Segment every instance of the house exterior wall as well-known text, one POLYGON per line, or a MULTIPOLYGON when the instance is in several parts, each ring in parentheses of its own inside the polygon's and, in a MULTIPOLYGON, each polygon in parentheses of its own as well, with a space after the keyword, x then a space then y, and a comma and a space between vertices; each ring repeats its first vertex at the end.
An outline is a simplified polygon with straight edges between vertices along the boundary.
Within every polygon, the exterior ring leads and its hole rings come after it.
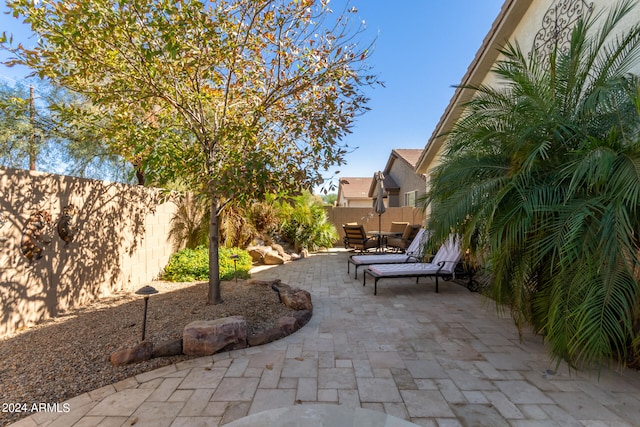
POLYGON ((372 204, 372 199, 345 199, 343 198, 342 202, 337 205, 343 207, 368 208, 371 208, 372 204))
MULTIPOLYGON (((527 55, 530 51, 534 43, 534 39, 538 33, 544 26, 543 20, 549 9, 560 3, 564 3, 573 6, 583 0, 566 0, 562 1, 554 0, 533 0, 520 22, 514 30, 509 38, 511 42, 517 41, 520 46, 527 55)), ((587 0, 585 4, 592 4, 596 13, 603 12, 599 22, 602 23, 604 18, 611 8, 617 4, 617 0, 587 0)), ((633 25, 640 22, 640 3, 624 19, 618 26, 619 33, 624 33, 633 25)), ((496 76, 492 73, 488 73, 486 77, 481 83, 486 84, 495 85, 498 81, 496 76)), ((635 74, 640 74, 640 65, 634 71, 635 74)), ((598 26, 594 29, 597 30, 598 26)))
MULTIPOLYGON (((570 6, 574 6, 583 0, 505 0, 505 7, 508 3, 515 10, 526 8, 518 22, 514 22, 507 19, 502 23, 499 16, 495 24, 498 28, 491 29, 497 32, 504 32, 507 27, 508 38, 503 35, 487 48, 491 50, 499 49, 506 44, 506 38, 513 43, 517 42, 525 54, 529 53, 534 42, 536 36, 544 27, 543 20, 550 8, 562 4, 570 6)), ((425 156, 430 144, 435 145, 435 136, 445 133, 449 130, 449 126, 440 122, 423 153, 423 158, 429 159, 419 163, 416 169, 428 175, 429 171, 440 163, 440 156, 443 150, 444 144, 437 149, 435 155, 425 156)), ((473 73, 464 84, 471 83, 475 85, 479 84, 493 86, 500 84, 498 77, 490 71, 490 67, 479 65, 480 69, 473 73)), ((618 4, 617 0, 587 0, 582 4, 593 5, 595 13, 602 12, 600 23, 612 7, 618 4)), ((619 33, 623 33, 636 23, 640 22, 640 3, 634 8, 617 27, 619 33)), ((452 111, 459 110, 460 105, 464 102, 465 95, 463 95, 446 114, 453 114, 452 111)), ((640 74, 640 65, 631 71, 635 74, 640 74)), ((520 17, 519 11, 515 16, 520 17)), ((446 120, 444 115, 441 121, 446 120)), ((498 60, 502 57, 498 54, 498 60)))
POLYGON ((389 205, 391 207, 405 207, 403 206, 415 207, 415 202, 412 206, 407 204, 405 198, 405 194, 415 191, 417 197, 424 194, 425 186, 425 180, 423 176, 416 174, 415 170, 402 160, 398 159, 392 163, 389 174, 400 187, 400 189, 396 197, 392 200, 390 196, 389 205))
POLYGON ((0 336, 57 315, 70 308, 80 306, 122 290, 136 290, 143 284, 157 278, 168 261, 173 249, 167 240, 170 221, 176 209, 175 204, 165 200, 161 191, 157 189, 20 170, 0 168, 0 213, 4 219, 0 228, 0 336), (51 215, 51 221, 42 234, 43 243, 41 257, 30 261, 24 252, 35 223, 28 220, 35 211, 43 211, 51 215), (57 225, 64 208, 70 205, 75 207, 73 237, 67 244, 60 236, 57 225))

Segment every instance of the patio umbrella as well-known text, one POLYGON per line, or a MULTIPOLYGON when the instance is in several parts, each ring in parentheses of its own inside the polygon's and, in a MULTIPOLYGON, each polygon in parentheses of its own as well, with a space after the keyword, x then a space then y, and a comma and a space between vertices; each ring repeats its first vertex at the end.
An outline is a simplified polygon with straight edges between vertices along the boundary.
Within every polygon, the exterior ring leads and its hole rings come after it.
POLYGON ((377 182, 377 197, 374 203, 374 211, 378 214, 379 218, 379 222, 378 233, 379 231, 378 240, 378 249, 381 245, 381 216, 386 210, 384 203, 384 185, 383 183, 384 177, 383 173, 379 171, 375 174, 375 178, 377 182))

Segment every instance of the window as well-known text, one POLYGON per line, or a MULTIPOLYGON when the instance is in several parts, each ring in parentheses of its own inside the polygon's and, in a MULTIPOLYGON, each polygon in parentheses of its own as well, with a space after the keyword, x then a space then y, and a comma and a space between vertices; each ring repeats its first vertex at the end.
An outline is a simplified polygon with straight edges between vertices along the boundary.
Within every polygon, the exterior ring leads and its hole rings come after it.
POLYGON ((418 192, 419 191, 415 190, 410 192, 405 193, 404 198, 404 206, 416 207, 417 194, 418 192))

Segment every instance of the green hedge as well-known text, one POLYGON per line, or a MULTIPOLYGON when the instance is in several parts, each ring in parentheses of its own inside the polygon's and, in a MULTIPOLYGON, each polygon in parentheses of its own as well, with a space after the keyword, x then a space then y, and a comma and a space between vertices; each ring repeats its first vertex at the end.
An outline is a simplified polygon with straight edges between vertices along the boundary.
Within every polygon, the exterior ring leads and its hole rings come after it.
MULTIPOLYGON (((184 282, 205 280, 209 280, 208 255, 208 247, 200 246, 194 249, 183 249, 173 254, 164 270, 163 279, 176 282, 184 282)), ((230 248, 220 247, 219 252, 220 280, 230 280, 234 278, 234 261, 230 255, 239 255, 236 261, 237 267, 237 278, 248 278, 252 262, 251 258, 247 251, 237 248, 230 248)))

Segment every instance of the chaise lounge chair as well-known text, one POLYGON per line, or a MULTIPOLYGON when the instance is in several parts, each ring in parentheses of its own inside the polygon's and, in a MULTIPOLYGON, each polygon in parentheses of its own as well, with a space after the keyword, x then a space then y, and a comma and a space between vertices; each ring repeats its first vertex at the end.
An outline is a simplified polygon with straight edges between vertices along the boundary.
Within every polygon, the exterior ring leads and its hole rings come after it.
POLYGON ((349 256, 347 266, 349 275, 350 271, 350 265, 353 264, 355 268, 355 277, 357 280, 357 273, 358 267, 365 265, 384 264, 393 264, 398 263, 417 262, 421 261, 423 257, 423 249, 428 237, 428 233, 426 233, 424 229, 420 229, 405 253, 403 254, 389 254, 367 255, 353 255, 349 256))
POLYGON ((377 284, 380 279, 387 278, 395 278, 416 277, 416 284, 420 277, 435 277, 435 292, 438 293, 438 277, 442 277, 446 280, 453 278, 455 268, 459 261, 462 255, 459 244, 459 240, 451 236, 440 248, 433 259, 430 263, 379 264, 371 265, 363 271, 363 286, 366 286, 366 278, 367 274, 374 278, 374 295, 377 295, 377 284))

